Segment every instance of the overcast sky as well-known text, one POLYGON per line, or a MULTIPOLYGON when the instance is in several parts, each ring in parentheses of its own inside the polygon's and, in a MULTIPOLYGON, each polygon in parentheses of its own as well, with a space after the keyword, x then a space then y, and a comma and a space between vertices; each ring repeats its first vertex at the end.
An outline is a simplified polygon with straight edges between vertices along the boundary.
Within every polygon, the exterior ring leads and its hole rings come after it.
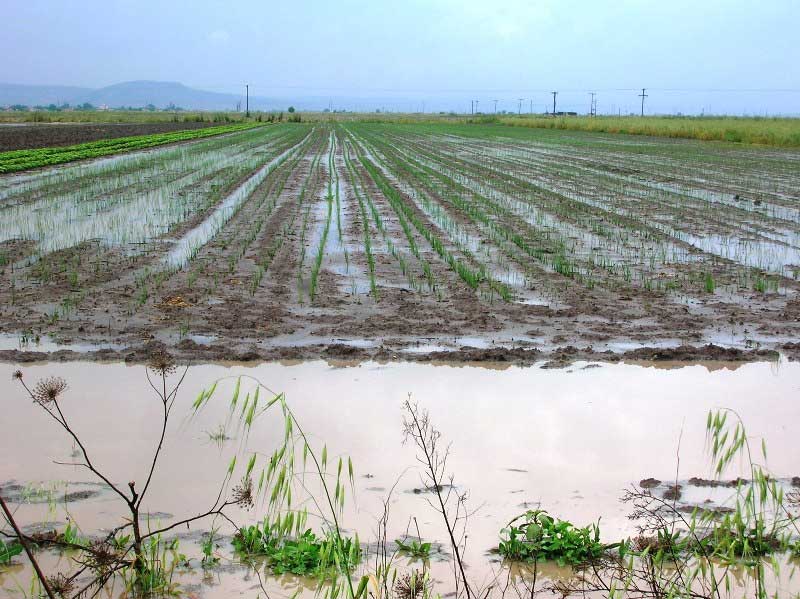
POLYGON ((494 98, 500 99, 500 109, 518 110, 517 97, 532 98, 539 111, 553 102, 548 90, 561 90, 558 109, 586 111, 589 90, 597 90, 600 111, 637 109, 636 88, 649 87, 648 107, 660 111, 800 112, 800 91, 715 91, 724 90, 800 90, 800 0, 586 0, 409 0, 401 1, 241 0, 226 2, 163 0, 4 0, 0 28, 1 82, 97 87, 137 79, 177 81, 208 90, 236 92, 248 81, 253 94, 272 96, 322 95, 402 98, 413 104, 442 107, 449 103, 468 109, 471 98, 481 100, 480 110, 492 111, 494 98))

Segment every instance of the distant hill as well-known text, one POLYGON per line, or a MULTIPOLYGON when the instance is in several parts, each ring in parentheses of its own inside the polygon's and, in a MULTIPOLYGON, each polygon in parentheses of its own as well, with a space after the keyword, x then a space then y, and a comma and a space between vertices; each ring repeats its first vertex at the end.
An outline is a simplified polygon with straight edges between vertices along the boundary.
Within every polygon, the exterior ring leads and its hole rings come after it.
MULTIPOLYGON (((244 94, 239 95, 212 92, 190 88, 178 82, 132 81, 112 85, 98 89, 64 86, 47 86, 8 84, 0 83, 0 105, 8 105, 21 104, 29 106, 68 103, 75 106, 87 102, 97 106, 106 105, 112 108, 119 107, 130 107, 139 108, 151 104, 161 109, 173 105, 187 109, 206 110, 234 110, 240 101, 244 110, 244 94)), ((275 103, 266 98, 250 97, 250 109, 268 108, 275 103)))
POLYGON ((171 105, 200 110, 234 110, 238 101, 244 104, 243 95, 238 95, 211 92, 190 88, 180 83, 174 82, 140 81, 132 81, 117 84, 102 88, 80 96, 76 103, 88 102, 96 106, 104 104, 110 107, 126 106, 139 107, 151 104, 161 108, 171 105))

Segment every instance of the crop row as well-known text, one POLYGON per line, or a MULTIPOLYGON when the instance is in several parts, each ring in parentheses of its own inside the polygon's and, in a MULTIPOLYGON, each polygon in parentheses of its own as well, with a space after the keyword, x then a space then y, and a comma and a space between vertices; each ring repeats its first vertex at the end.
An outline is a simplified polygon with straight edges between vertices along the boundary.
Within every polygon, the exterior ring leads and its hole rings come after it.
POLYGON ((249 124, 234 124, 223 126, 164 133, 110 139, 63 147, 45 148, 29 150, 17 150, 0 153, 0 173, 11 173, 44 166, 49 166, 79 160, 98 157, 167 144, 235 132, 261 125, 249 124))
MULTIPOLYGON (((470 142, 426 135, 412 136, 405 128, 402 138, 395 137, 395 132, 383 130, 373 135, 379 138, 388 138, 388 144, 405 154, 406 161, 415 161, 450 180, 469 187, 469 194, 463 188, 455 197, 474 196, 468 200, 485 203, 488 196, 501 199, 516 211, 522 208, 529 212, 528 221, 570 234, 560 242, 574 258, 587 263, 589 271, 598 264, 609 266, 630 280, 630 273, 649 265, 650 275, 643 275, 642 285, 666 288, 663 274, 668 262, 676 260, 687 265, 698 264, 698 260, 710 262, 712 268, 731 261, 724 248, 707 247, 712 243, 703 241, 702 222, 694 230, 694 238, 680 232, 683 225, 681 218, 696 209, 698 219, 709 221, 726 218, 739 221, 739 227, 750 234, 753 230, 744 219, 747 214, 735 208, 728 216, 713 218, 712 214, 720 209, 699 198, 688 198, 666 191, 634 195, 641 185, 615 179, 612 173, 570 172, 571 167, 544 154, 527 160, 509 156, 508 144, 490 140, 470 142), (595 254, 598 244, 607 248, 615 246, 627 256, 615 264, 608 264, 605 251, 595 254), (576 255, 577 245, 586 244, 586 250, 576 255), (619 202, 629 197, 627 208, 619 202), (667 218, 665 210, 673 210, 673 215, 667 218), (605 236, 613 245, 601 240, 605 236)), ((763 275, 750 272, 749 265, 761 266, 765 265, 765 250, 759 251, 758 243, 767 246, 774 241, 767 238, 753 245, 754 254, 739 272, 733 264, 734 279, 747 278, 753 286, 763 287, 763 275)), ((700 272, 694 280, 704 280, 706 273, 700 272)), ((776 260, 786 262, 785 256, 777 255, 776 260)))

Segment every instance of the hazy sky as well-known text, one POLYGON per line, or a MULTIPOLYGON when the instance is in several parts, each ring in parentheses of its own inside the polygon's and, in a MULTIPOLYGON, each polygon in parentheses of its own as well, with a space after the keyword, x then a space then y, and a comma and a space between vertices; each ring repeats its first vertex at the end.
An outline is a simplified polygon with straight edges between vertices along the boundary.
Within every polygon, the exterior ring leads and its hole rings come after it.
POLYGON ((517 97, 533 98, 538 110, 553 101, 546 91, 560 89, 559 108, 586 111, 589 90, 597 90, 600 111, 638 108, 635 88, 650 87, 648 104, 653 110, 781 112, 800 113, 800 0, 614 0, 488 0, 388 1, 242 0, 227 2, 160 0, 5 0, 0 28, 1 82, 76 85, 94 87, 135 79, 169 80, 215 91, 235 92, 247 81, 253 94, 277 96, 321 95, 406 98, 409 103, 463 107, 473 98, 481 100, 481 110, 493 110, 492 99, 501 99, 501 108, 517 110, 517 97), (792 92, 699 91, 700 90, 796 90, 792 92))

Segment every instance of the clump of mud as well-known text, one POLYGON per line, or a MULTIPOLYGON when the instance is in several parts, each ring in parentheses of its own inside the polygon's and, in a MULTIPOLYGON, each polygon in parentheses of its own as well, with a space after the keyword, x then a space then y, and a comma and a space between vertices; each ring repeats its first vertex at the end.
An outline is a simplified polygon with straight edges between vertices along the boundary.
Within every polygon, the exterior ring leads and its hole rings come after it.
POLYGON ((662 481, 651 477, 651 478, 644 479, 640 481, 639 486, 644 489, 652 489, 658 487, 662 481))

